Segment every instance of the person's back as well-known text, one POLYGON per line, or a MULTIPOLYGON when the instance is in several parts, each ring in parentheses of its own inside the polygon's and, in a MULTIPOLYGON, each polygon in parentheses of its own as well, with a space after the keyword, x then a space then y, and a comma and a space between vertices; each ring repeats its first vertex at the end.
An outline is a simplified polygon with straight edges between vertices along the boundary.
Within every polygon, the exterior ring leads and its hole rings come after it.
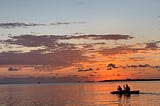
POLYGON ((130 88, 126 83, 126 93, 130 93, 130 88))
POLYGON ((122 90, 122 89, 120 85, 119 85, 117 89, 121 94, 122 90))

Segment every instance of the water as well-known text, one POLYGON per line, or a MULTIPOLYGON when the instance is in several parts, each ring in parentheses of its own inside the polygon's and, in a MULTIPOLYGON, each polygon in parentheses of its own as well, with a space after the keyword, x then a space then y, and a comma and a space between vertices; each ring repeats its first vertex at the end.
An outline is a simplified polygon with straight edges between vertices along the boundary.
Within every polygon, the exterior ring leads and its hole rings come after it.
POLYGON ((0 85, 0 106, 160 106, 160 81, 141 81, 139 82, 113 82, 93 83, 64 83, 44 84, 26 84, 6 85, 0 85), (115 90, 118 85, 122 85, 128 83, 132 90, 140 90, 142 94, 130 95, 129 97, 125 96, 121 96, 110 94, 110 91, 115 90))

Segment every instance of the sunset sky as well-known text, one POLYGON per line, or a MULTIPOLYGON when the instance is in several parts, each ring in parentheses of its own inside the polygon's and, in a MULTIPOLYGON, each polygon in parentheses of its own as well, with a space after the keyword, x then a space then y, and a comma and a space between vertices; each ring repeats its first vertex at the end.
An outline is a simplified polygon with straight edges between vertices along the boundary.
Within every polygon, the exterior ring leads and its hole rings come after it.
POLYGON ((37 81, 41 81, 40 79, 52 80, 56 82, 61 81, 94 81, 116 79, 123 79, 130 78, 137 79, 160 78, 160 4, 160 0, 0 0, 0 83, 6 82, 11 80, 16 81, 20 79, 25 82, 28 79, 33 79, 37 81))

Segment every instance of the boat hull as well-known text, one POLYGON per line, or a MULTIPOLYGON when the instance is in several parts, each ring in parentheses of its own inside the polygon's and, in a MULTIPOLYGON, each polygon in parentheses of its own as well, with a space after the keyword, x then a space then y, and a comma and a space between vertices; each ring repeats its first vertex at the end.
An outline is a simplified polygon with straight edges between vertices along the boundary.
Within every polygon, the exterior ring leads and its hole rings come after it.
POLYGON ((135 91, 130 91, 129 93, 124 91, 120 92, 118 91, 114 91, 110 93, 113 94, 139 94, 139 91, 137 90, 135 91))

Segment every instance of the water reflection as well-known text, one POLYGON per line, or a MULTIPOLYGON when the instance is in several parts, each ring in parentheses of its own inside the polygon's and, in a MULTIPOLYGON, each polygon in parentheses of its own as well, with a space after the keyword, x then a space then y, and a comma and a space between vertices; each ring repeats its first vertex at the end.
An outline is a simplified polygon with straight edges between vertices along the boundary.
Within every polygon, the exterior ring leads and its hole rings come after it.
MULTIPOLYGON (((110 92, 116 89, 117 85, 121 84, 116 82, 117 83, 85 83, 57 84, 40 84, 36 85, 32 84, 28 85, 10 85, 4 86, 0 85, 0 105, 9 106, 36 106, 34 105, 41 106, 134 106, 142 106, 150 104, 152 104, 155 106, 159 106, 160 102, 159 100, 160 96, 160 95, 146 94, 120 95, 110 94, 110 92)), ((133 89, 138 88, 140 89, 140 91, 157 93, 160 92, 160 88, 159 84, 155 83, 144 83, 146 82, 140 83, 136 82, 136 83, 133 82, 129 84, 133 89), (147 87, 148 85, 152 86, 151 89, 147 87)))
POLYGON ((131 95, 130 94, 126 94, 124 95, 117 95, 118 99, 118 106, 124 106, 125 105, 130 106, 131 105, 130 98, 131 95))

